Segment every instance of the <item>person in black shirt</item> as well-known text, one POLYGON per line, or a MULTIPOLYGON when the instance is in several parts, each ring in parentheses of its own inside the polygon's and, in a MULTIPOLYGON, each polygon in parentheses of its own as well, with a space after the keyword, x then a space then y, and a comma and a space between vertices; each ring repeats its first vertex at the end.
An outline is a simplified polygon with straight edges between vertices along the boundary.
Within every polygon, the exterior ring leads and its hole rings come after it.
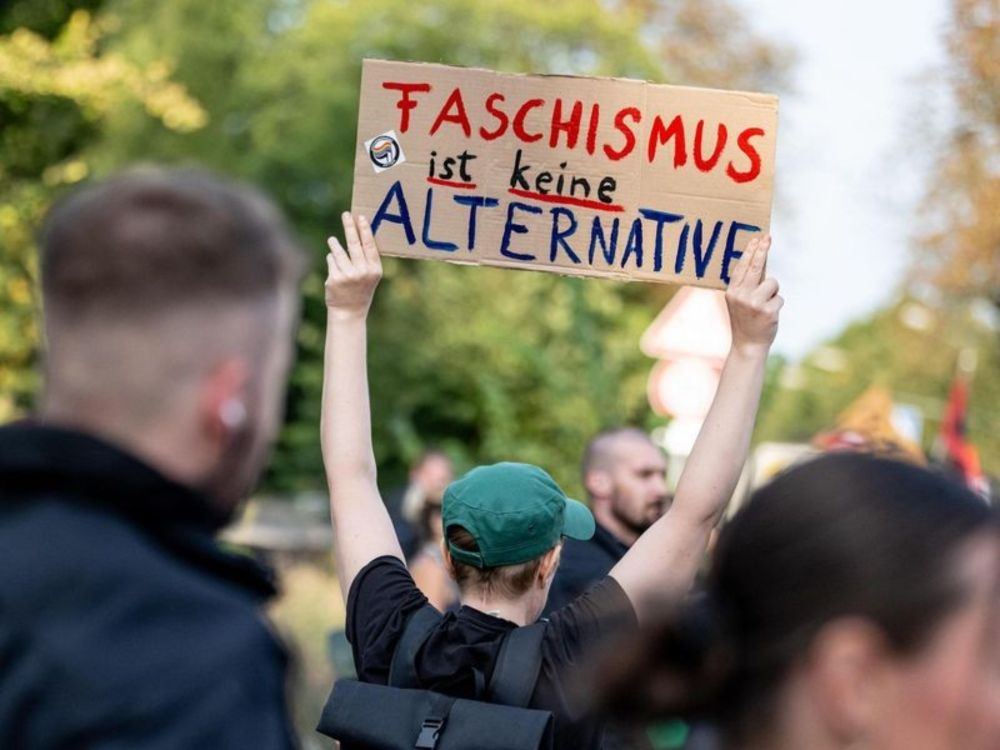
POLYGON ((0 430, 0 748, 287 748, 296 746, 286 699, 286 654, 262 615, 262 605, 274 592, 270 574, 250 559, 224 551, 213 537, 255 483, 281 421, 282 393, 291 356, 302 255, 275 209, 256 191, 199 172, 147 170, 125 174, 73 194, 51 213, 40 247, 46 334, 45 386, 37 419, 0 430))
MULTIPOLYGON (((769 348, 775 334, 781 302, 775 281, 762 278, 770 239, 752 239, 735 269, 727 297, 733 328, 733 343, 713 406, 679 483, 676 498, 669 511, 640 537, 605 579, 581 597, 552 615, 546 626, 541 674, 528 706, 554 713, 556 747, 561 750, 601 747, 601 728, 574 692, 576 668, 612 639, 646 621, 660 608, 659 599, 684 596, 693 581, 711 531, 734 488, 747 453, 769 348)), ((330 237, 326 291, 328 316, 321 430, 322 448, 330 493, 337 573, 348 600, 347 630, 360 678, 375 683, 387 683, 389 664, 409 615, 426 603, 402 563, 402 553, 377 488, 366 371, 366 316, 381 273, 381 263, 369 221, 343 214, 346 248, 330 237)), ((477 684, 490 680, 501 640, 508 630, 534 622, 543 610, 560 557, 563 537, 587 538, 595 525, 585 506, 569 499, 542 469, 522 464, 498 464, 475 469, 449 487, 443 500, 444 557, 461 590, 462 609, 443 618, 419 652, 415 666, 421 686, 458 697, 475 697, 477 684)))
POLYGON ((667 466, 664 454, 642 430, 627 427, 608 430, 597 435, 588 443, 582 463, 582 481, 598 526, 590 540, 568 540, 564 543, 559 567, 553 582, 544 614, 548 615, 572 601, 592 585, 606 576, 643 532, 659 519, 668 507, 667 466))
MULTIPOLYGON (((599 747, 601 723, 578 717, 584 698, 573 689, 572 670, 582 657, 594 651, 596 645, 613 640, 618 634, 636 627, 634 611, 613 578, 607 578, 588 593, 550 618, 542 648, 542 668, 531 706, 553 710, 561 748, 599 747)), ((353 649, 359 680, 382 684, 387 682, 389 665, 408 615, 427 603, 400 559, 387 555, 372 561, 356 576, 348 601, 347 635, 353 649)), ((496 612, 486 612, 466 604, 457 611, 446 613, 444 621, 422 650, 417 668, 422 680, 442 692, 468 698, 476 697, 476 670, 488 681, 504 635, 518 625, 496 612)))

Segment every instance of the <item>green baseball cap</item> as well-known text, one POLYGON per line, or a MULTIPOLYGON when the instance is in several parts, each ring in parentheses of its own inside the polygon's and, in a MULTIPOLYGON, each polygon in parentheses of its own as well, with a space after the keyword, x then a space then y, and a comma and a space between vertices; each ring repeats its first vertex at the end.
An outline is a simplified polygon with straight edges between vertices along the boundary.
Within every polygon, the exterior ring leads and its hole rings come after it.
POLYGON ((443 498, 442 521, 445 531, 452 526, 461 526, 473 536, 478 546, 478 551, 463 550, 448 542, 449 552, 457 560, 481 568, 518 564, 537 558, 556 545, 562 536, 580 540, 591 539, 595 530, 595 520, 589 509, 581 503, 568 497, 548 473, 539 467, 528 464, 505 462, 475 468, 447 488, 443 498))

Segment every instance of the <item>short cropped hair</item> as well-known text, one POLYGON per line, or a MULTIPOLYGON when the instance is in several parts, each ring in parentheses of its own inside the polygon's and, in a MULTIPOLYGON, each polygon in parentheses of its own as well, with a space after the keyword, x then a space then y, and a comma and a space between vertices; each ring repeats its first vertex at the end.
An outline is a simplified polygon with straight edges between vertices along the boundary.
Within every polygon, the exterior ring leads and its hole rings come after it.
POLYGON ((652 444, 652 440, 646 432, 634 427, 617 427, 601 431, 590 440, 585 449, 581 465, 581 473, 585 483, 588 474, 592 471, 607 470, 616 460, 615 445, 624 439, 637 440, 652 444))
MULTIPOLYGON (((452 570, 456 581, 461 591, 478 590, 490 595, 495 595, 509 600, 518 598, 529 591, 541 567, 543 555, 522 563, 493 567, 479 568, 451 557, 452 570)), ((469 531, 457 524, 447 528, 447 541, 460 549, 476 552, 480 549, 475 539, 469 531)))
POLYGON ((205 305, 216 307, 249 302, 276 294, 283 286, 295 283, 305 266, 302 253, 281 216, 268 199, 250 186, 229 182, 202 171, 145 168, 131 171, 73 193, 52 209, 41 237, 41 285, 48 324, 75 325, 94 319, 117 319, 157 315, 175 308, 205 305))

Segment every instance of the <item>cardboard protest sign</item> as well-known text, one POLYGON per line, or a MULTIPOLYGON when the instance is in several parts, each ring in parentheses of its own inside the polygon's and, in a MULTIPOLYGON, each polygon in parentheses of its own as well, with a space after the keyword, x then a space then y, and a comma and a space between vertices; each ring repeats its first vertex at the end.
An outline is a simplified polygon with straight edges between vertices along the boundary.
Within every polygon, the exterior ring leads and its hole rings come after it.
POLYGON ((476 264, 545 270, 568 274, 725 287, 731 266, 753 234, 769 231, 778 104, 775 96, 660 85, 625 79, 516 75, 438 65, 365 60, 363 68, 352 211, 369 216, 383 254, 476 264))

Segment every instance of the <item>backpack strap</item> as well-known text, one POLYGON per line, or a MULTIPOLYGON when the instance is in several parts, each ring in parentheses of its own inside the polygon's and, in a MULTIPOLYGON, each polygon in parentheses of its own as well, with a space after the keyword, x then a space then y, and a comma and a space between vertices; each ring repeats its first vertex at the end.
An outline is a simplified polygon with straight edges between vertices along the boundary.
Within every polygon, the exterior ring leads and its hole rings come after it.
POLYGON ((547 622, 543 621, 528 626, 515 628, 505 637, 500 649, 489 687, 489 702, 515 707, 525 708, 529 703, 537 683, 542 661, 542 643, 545 633, 547 622))
POLYGON ((426 604, 410 616, 398 643, 390 665, 388 685, 392 687, 407 688, 416 688, 420 686, 416 671, 416 654, 443 617, 432 605, 426 604))

